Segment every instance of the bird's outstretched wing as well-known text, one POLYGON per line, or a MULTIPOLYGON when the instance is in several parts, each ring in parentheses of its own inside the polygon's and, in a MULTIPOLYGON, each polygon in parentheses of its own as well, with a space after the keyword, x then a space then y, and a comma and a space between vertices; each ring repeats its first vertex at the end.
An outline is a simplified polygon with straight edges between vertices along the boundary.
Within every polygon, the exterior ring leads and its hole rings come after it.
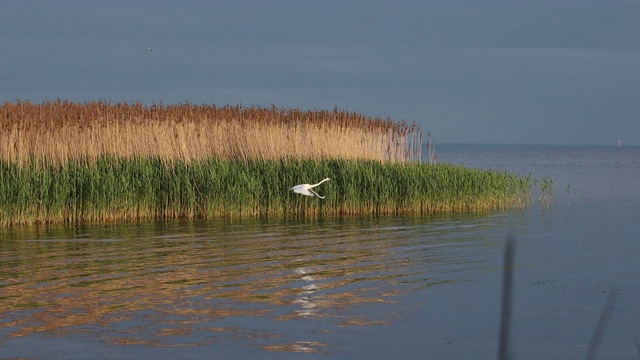
POLYGON ((323 199, 326 197, 322 196, 321 196, 311 189, 308 189, 309 193, 310 192, 317 197, 323 199))

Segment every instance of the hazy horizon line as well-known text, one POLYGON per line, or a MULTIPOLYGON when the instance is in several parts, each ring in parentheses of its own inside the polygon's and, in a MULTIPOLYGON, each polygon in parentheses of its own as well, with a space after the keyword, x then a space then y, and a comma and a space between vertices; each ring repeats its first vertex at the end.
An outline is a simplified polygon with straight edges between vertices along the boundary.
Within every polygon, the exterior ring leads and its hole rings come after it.
MULTIPOLYGON (((617 142, 610 144, 566 144, 544 143, 537 143, 539 144, 531 143, 476 143, 454 142, 437 142, 435 146, 454 146, 477 147, 500 147, 504 146, 515 147, 554 147, 558 148, 579 147, 600 147, 607 148, 611 147, 618 148, 617 142)), ((640 145, 632 145, 621 143, 620 147, 625 148, 634 147, 632 148, 640 147, 640 145)))

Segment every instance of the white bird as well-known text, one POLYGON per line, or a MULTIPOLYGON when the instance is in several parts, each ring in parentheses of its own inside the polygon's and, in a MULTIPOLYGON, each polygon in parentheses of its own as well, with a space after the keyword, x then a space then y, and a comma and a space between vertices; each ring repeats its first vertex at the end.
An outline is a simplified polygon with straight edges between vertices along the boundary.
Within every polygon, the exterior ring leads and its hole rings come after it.
POLYGON ((308 184, 302 184, 291 187, 290 190, 291 190, 297 193, 308 196, 315 196, 324 200, 325 196, 321 196, 316 193, 315 191, 311 190, 314 187, 318 186, 324 182, 330 180, 330 178, 325 178, 325 179, 316 184, 312 185, 308 184))
POLYGON ((153 52, 153 49, 149 47, 148 47, 144 49, 148 51, 150 52, 153 52))

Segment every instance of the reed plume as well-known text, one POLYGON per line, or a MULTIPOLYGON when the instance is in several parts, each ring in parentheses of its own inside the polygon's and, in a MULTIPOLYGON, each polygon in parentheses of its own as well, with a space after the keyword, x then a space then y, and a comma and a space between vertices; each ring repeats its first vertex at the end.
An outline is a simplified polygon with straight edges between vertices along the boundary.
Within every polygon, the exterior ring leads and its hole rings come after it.
POLYGON ((0 107, 0 129, 2 136, 0 143, 0 159, 8 162, 22 164, 29 162, 56 164, 63 164, 70 160, 94 161, 102 156, 115 156, 129 159, 137 157, 154 157, 166 162, 203 160, 212 158, 242 162, 261 160, 316 159, 358 159, 399 162, 420 161, 420 128, 414 124, 410 126, 403 122, 394 122, 390 119, 372 118, 356 113, 335 109, 331 111, 250 107, 182 104, 165 106, 161 104, 145 106, 140 103, 112 103, 101 101, 82 103, 56 100, 35 104, 27 101, 7 102, 0 107))

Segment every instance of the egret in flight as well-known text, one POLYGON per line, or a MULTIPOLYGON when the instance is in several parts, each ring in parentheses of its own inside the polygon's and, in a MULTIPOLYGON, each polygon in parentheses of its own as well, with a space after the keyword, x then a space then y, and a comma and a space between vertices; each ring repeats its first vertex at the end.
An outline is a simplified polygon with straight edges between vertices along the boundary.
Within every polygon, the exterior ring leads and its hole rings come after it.
POLYGON ((308 196, 315 196, 321 199, 325 199, 325 196, 321 196, 316 193, 316 192, 311 189, 317 186, 318 186, 324 182, 330 180, 330 178, 325 178, 325 179, 316 184, 312 185, 308 184, 302 184, 294 186, 289 189, 297 193, 308 196))

